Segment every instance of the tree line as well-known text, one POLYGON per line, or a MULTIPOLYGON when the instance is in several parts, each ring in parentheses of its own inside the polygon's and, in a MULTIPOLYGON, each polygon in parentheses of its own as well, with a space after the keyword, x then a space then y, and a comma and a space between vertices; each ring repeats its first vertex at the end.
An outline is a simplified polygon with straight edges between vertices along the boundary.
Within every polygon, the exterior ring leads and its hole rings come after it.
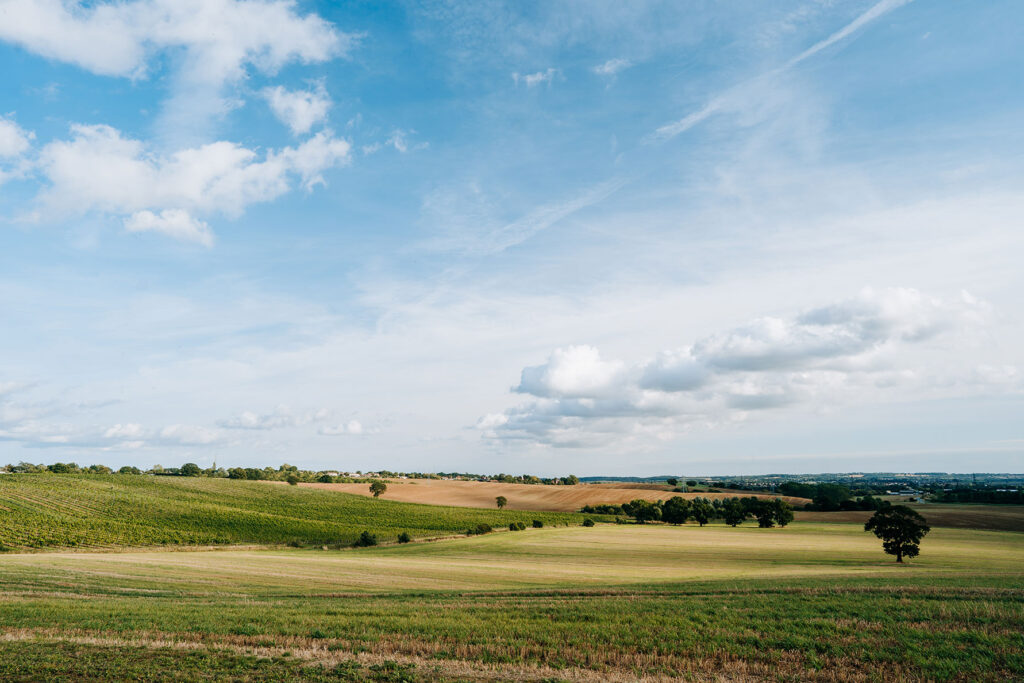
POLYGON ((792 506, 779 498, 739 497, 711 500, 701 497, 690 500, 677 496, 662 501, 650 501, 638 499, 619 505, 587 505, 580 509, 580 513, 616 515, 631 517, 639 524, 659 521, 670 524, 684 524, 691 519, 702 526, 716 519, 721 519, 727 524, 734 527, 751 518, 755 519, 761 528, 784 527, 794 519, 792 506))

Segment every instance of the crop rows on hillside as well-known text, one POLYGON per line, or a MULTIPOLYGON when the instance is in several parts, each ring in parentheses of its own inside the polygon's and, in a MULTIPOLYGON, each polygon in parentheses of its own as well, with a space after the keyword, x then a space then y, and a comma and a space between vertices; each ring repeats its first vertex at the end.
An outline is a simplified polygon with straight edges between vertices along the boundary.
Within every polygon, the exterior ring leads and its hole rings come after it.
POLYGON ((60 547, 84 548, 118 546, 255 544, 348 545, 365 529, 388 541, 405 532, 415 537, 461 532, 480 524, 507 526, 509 522, 541 520, 549 524, 578 523, 581 517, 573 514, 481 510, 410 504, 323 491, 220 479, 110 475, 72 475, 36 474, 0 476, 0 547, 9 550, 60 547))

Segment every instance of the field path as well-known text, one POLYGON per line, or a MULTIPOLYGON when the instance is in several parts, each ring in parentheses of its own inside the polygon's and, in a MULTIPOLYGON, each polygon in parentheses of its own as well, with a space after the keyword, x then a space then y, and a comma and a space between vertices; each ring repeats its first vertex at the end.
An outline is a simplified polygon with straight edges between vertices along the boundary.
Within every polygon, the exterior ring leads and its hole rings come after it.
MULTIPOLYGON (((507 509, 522 510, 569 512, 576 511, 585 505, 620 504, 636 499, 652 501, 663 500, 676 496, 687 498, 727 498, 752 495, 768 498, 776 496, 738 491, 717 493, 676 493, 667 488, 633 487, 623 484, 581 484, 570 486, 515 484, 495 482, 457 481, 422 479, 387 480, 388 488, 383 498, 397 501, 461 507, 494 508, 497 495, 508 499, 507 509)), ((371 495, 367 484, 335 484, 305 483, 298 486, 322 489, 367 496, 371 495)), ((809 500, 782 496, 784 500, 795 505, 804 505, 809 500)), ((269 484, 281 484, 284 482, 265 482, 269 484)))

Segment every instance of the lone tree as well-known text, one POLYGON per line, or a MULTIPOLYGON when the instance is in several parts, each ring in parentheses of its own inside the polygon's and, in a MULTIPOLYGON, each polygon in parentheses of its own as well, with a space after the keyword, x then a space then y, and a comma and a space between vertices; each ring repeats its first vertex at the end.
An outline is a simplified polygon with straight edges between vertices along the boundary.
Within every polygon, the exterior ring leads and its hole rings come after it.
POLYGON ((679 481, 677 478, 667 478, 666 483, 670 486, 675 487, 678 485, 679 481))
POLYGON ((913 509, 902 505, 897 505, 878 510, 865 524, 865 531, 870 531, 883 540, 883 549, 887 554, 896 555, 896 563, 902 563, 904 555, 909 558, 918 556, 920 540, 931 530, 923 517, 913 509))
POLYGON ((383 494, 387 489, 387 485, 382 481, 376 480, 371 483, 369 489, 372 494, 376 498, 383 494))
POLYGON ((507 498, 503 496, 496 496, 496 504, 498 509, 503 509, 507 504, 507 498))

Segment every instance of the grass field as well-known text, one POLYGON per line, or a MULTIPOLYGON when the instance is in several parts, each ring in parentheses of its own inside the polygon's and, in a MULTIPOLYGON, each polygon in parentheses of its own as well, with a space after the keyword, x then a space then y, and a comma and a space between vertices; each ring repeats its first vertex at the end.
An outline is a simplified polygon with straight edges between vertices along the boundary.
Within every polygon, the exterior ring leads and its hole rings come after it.
MULTIPOLYGON (((690 493, 675 493, 670 487, 653 484, 580 484, 572 486, 563 486, 448 480, 413 479, 389 481, 386 498, 397 501, 465 507, 486 508, 494 507, 496 496, 506 496, 508 509, 517 510, 573 512, 586 505, 609 504, 621 504, 636 499, 652 501, 663 500, 676 496, 687 498, 728 498, 751 495, 769 498, 776 496, 746 492, 690 493)), ((308 483, 300 487, 348 493, 364 496, 370 495, 365 484, 330 484, 308 483)), ((800 507, 810 501, 805 498, 782 497, 792 504, 800 507)), ((270 486, 280 482, 264 482, 270 486)))
POLYGON ((402 531, 416 537, 458 533, 482 523, 506 527, 511 522, 539 519, 547 524, 581 523, 582 515, 554 513, 505 511, 418 505, 290 486, 268 486, 262 483, 221 479, 116 475, 38 475, 0 475, 0 549, 16 550, 61 547, 100 548, 122 546, 250 544, 348 545, 365 529, 377 534, 382 541, 394 540, 402 531))
POLYGON ((101 678, 275 680, 671 680, 1014 680, 1024 675, 1024 534, 936 528, 925 540, 921 557, 902 567, 883 554, 876 539, 850 524, 798 524, 782 529, 598 525, 593 528, 555 528, 382 548, 340 551, 300 550, 8 554, 0 557, 0 679, 20 680, 101 678))

